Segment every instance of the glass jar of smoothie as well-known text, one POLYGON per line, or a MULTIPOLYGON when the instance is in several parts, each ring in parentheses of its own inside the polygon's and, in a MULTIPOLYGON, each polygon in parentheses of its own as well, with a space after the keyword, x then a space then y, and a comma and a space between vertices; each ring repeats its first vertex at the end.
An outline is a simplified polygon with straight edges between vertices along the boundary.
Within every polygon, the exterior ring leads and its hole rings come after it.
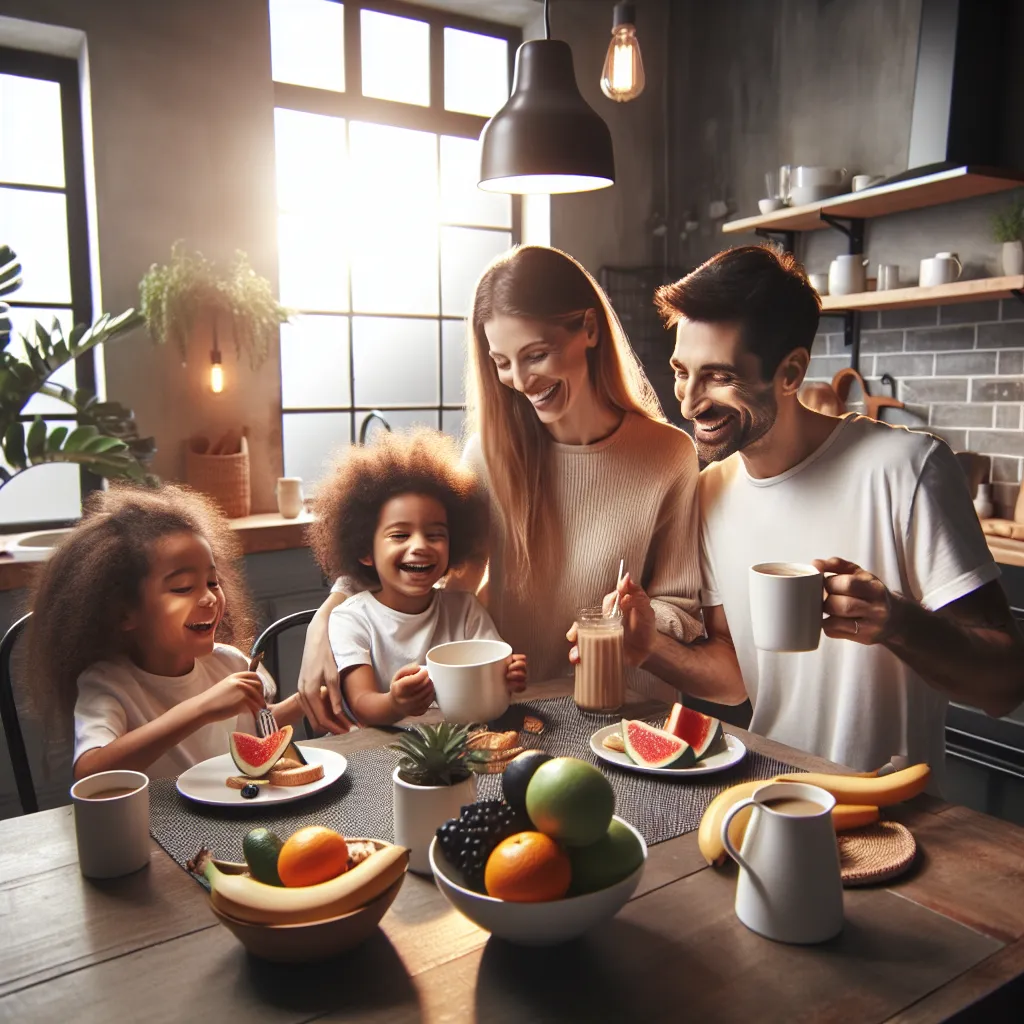
POLYGON ((581 710, 593 713, 615 713, 621 708, 625 700, 625 686, 623 666, 623 627, 621 614, 605 615, 601 607, 580 609, 577 619, 577 641, 579 661, 575 668, 574 701, 581 710))

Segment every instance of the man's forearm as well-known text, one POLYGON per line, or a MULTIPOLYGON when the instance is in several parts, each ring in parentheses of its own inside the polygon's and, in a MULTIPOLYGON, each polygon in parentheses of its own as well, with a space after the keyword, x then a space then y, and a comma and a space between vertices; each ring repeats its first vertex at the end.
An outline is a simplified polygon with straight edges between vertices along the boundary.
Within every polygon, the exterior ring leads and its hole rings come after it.
POLYGON ((729 642, 719 637, 688 644, 683 644, 660 632, 656 636, 650 654, 643 663, 642 667, 684 693, 701 699, 728 705, 740 704, 748 698, 734 649, 729 642))
POLYGON ((979 708, 991 715, 1000 716, 1012 711, 1024 698, 1024 650, 1019 640, 1011 632, 992 627, 964 624, 899 596, 893 595, 893 633, 882 643, 931 685, 953 700, 979 708))

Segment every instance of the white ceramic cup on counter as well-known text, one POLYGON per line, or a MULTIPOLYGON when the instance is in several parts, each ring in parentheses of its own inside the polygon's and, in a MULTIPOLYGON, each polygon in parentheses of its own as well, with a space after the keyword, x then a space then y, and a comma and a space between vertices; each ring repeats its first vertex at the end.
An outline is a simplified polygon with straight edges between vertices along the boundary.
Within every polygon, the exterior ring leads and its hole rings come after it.
POLYGON ((304 508, 304 497, 301 477, 278 477, 275 490, 279 512, 284 518, 290 519, 298 517, 304 508))
POLYGON ((800 783, 774 783, 758 788, 753 796, 734 805, 724 816, 721 837, 728 854, 740 865, 735 898, 735 911, 741 922, 754 932, 776 941, 805 944, 827 941, 842 931, 844 920, 843 895, 840 862, 831 813, 836 801, 831 794, 817 786, 800 783), (732 819, 744 808, 753 808, 739 851, 728 835, 732 819))
POLYGON ((920 265, 919 287, 932 287, 953 282, 959 278, 962 272, 962 265, 956 253, 948 252, 939 252, 934 257, 922 259, 920 265))
POLYGON ((824 597, 824 574, 811 564, 791 562, 766 562, 751 566, 749 572, 749 599, 754 645, 761 650, 771 652, 803 652, 816 650, 820 642, 824 597))
POLYGON ((144 773, 128 770, 114 770, 91 775, 76 782, 71 788, 80 870, 85 877, 100 879, 119 877, 137 871, 149 863, 150 853, 149 779, 144 773))
POLYGON ((489 722, 498 717, 508 708, 510 700, 506 683, 507 660, 512 655, 512 647, 503 641, 478 639, 448 642, 429 649, 426 660, 429 676, 433 685, 438 705, 446 721, 461 723, 489 722))

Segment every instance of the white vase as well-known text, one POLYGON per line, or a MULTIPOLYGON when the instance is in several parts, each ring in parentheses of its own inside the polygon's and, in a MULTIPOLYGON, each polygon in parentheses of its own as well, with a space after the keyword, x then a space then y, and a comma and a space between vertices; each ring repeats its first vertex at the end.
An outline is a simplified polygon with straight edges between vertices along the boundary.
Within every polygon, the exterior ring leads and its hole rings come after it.
POLYGON ((1019 240, 1004 242, 1002 246, 1002 266, 1004 275, 1019 275, 1024 273, 1024 244, 1019 240))
POLYGON ((401 780, 397 766, 393 773, 393 808, 395 844, 408 848, 410 852, 409 870, 422 874, 431 874, 428 857, 428 849, 438 827, 450 818, 458 817, 462 806, 474 802, 476 798, 476 777, 471 774, 468 779, 451 786, 418 786, 401 780))
POLYGON ((991 485, 987 483, 979 483, 977 493, 973 500, 973 504, 979 519, 984 519, 991 518, 993 514, 994 508, 991 498, 991 485))

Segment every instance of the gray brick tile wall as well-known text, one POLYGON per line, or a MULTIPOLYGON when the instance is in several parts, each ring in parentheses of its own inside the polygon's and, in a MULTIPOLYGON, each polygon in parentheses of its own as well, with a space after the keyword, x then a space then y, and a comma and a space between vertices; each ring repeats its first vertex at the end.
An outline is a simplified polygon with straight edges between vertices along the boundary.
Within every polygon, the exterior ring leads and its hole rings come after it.
MULTIPOLYGON (((898 397, 906 404, 908 415, 899 420, 918 418, 922 427, 942 437, 956 450, 971 450, 990 456, 990 476, 997 514, 1012 518, 1024 471, 1024 301, 1007 300, 867 313, 861 316, 861 371, 871 395, 889 393, 878 378, 886 372, 896 380, 898 397)), ((837 370, 849 365, 850 355, 838 320, 830 318, 822 321, 822 331, 815 342, 808 379, 829 381, 837 370)))

